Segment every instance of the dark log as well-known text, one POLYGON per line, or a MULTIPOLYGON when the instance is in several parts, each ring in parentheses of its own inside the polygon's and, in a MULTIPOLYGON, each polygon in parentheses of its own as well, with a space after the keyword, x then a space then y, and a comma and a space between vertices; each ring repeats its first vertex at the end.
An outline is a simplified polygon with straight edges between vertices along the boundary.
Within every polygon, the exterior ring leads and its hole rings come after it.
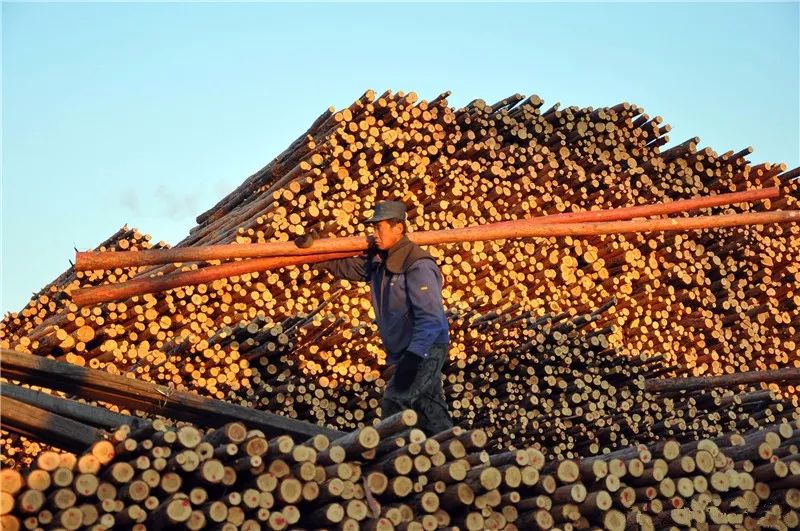
POLYGON ((750 371, 726 375, 689 378, 650 379, 645 381, 645 389, 650 392, 661 392, 694 391, 713 388, 726 388, 757 383, 800 383, 800 368, 785 368, 776 370, 750 371))
POLYGON ((203 397, 193 393, 107 373, 103 371, 84 368, 49 359, 32 356, 5 349, 0 349, 0 357, 5 377, 34 385, 54 388, 88 399, 105 401, 126 407, 163 415, 172 418, 194 421, 201 426, 218 427, 237 419, 270 435, 288 434, 303 440, 319 434, 335 439, 345 435, 339 431, 261 411, 203 397))
POLYGON ((134 417, 113 412, 106 409, 51 395, 5 382, 0 382, 0 394, 74 420, 99 428, 114 429, 122 425, 129 425, 135 429, 142 427, 147 421, 134 417))
POLYGON ((28 435, 33 435, 35 440, 43 440, 55 446, 71 451, 82 451, 103 438, 103 432, 93 427, 51 412, 47 410, 19 401, 3 394, 0 398, 0 404, 4 428, 12 430, 19 430, 28 435))

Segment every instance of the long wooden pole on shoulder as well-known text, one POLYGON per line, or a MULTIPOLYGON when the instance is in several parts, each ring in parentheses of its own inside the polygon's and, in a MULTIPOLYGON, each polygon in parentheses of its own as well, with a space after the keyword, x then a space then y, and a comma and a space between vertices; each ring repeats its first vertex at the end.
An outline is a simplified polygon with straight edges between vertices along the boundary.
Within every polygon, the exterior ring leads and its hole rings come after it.
MULTIPOLYGON (((525 229, 545 225, 587 223, 629 220, 634 218, 681 213, 704 208, 775 198, 781 196, 778 186, 673 201, 664 203, 582 212, 565 213, 496 223, 482 226, 413 233, 409 237, 417 243, 430 245, 475 240, 466 238, 489 239, 479 235, 485 231, 494 230, 493 234, 500 234, 507 228, 512 234, 516 231, 532 236, 549 236, 547 232, 526 233, 525 229)), ((134 251, 76 251, 75 269, 79 271, 94 270, 109 270, 114 268, 214 260, 229 260, 239 258, 258 258, 280 256, 296 256, 338 252, 358 252, 367 248, 366 237, 330 238, 317 241, 309 248, 302 249, 290 242, 272 242, 257 244, 229 244, 134 251)), ((582 229, 573 229, 579 232, 565 234, 579 234, 582 229)), ((497 236, 502 238, 515 236, 497 236)))
MULTIPOLYGON (((681 218, 592 223, 580 223, 549 225, 515 225, 511 222, 504 227, 483 226, 459 230, 457 236, 451 231, 434 231, 412 234, 416 243, 424 245, 529 237, 580 236, 668 231, 683 231, 736 226, 794 222, 800 221, 800 210, 795 210, 681 218)), ((159 292, 181 286, 197 285, 224 278, 271 269, 352 256, 367 249, 366 238, 360 238, 360 245, 347 244, 346 251, 336 253, 251 259, 207 267, 194 271, 175 273, 161 277, 135 279, 124 283, 87 288, 72 293, 72 301, 79 306, 112 301, 143 294, 159 292)), ((348 240, 352 238, 330 238, 319 242, 335 243, 339 240, 348 240)))

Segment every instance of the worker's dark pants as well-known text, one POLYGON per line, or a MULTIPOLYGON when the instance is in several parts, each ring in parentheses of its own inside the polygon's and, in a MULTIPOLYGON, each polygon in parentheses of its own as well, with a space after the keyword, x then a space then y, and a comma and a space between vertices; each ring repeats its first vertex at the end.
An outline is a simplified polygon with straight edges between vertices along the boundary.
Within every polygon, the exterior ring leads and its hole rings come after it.
POLYGON ((414 409, 418 415, 418 427, 430 436, 453 427, 442 387, 442 369, 447 357, 447 345, 433 345, 429 352, 429 356, 420 363, 418 371, 413 382, 408 389, 401 391, 397 390, 394 385, 394 375, 389 381, 382 400, 382 418, 386 418, 405 409, 414 409))

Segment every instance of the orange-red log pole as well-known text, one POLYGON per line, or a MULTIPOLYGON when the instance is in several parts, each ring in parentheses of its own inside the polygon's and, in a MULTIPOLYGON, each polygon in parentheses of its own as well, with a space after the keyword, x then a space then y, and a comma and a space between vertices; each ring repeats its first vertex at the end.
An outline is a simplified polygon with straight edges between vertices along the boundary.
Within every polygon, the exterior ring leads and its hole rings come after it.
POLYGON ((84 306, 123 299, 148 293, 156 293, 183 286, 192 286, 206 283, 221 279, 260 271, 264 271, 293 265, 297 265, 353 256, 359 252, 346 252, 344 253, 329 253, 321 255, 285 256, 250 259, 201 268, 196 270, 173 273, 157 277, 139 278, 126 282, 80 289, 72 293, 72 301, 79 306, 84 306))
MULTIPOLYGON (((533 225, 522 222, 504 222, 503 226, 484 225, 470 228, 415 233, 408 235, 412 240, 423 245, 495 240, 525 237, 581 236, 668 231, 682 231, 735 226, 793 222, 800 221, 800 210, 707 216, 646 220, 538 225, 533 225)), ((241 274, 350 256, 367 249, 367 239, 363 237, 331 238, 315 242, 314 246, 335 248, 338 252, 313 255, 276 257, 247 260, 203 268, 195 271, 176 273, 150 279, 139 279, 110 286, 101 286, 79 290, 73 293, 73 300, 78 306, 110 301, 141 294, 158 292, 185 285, 194 285, 241 274)))
MULTIPOLYGON (((96 251, 76 252, 75 270, 108 270, 120 267, 129 267, 170 263, 278 256, 297 256, 333 252, 358 251, 366 248, 365 237, 349 237, 316 241, 311 247, 302 249, 290 242, 271 242, 260 244, 231 244, 117 252, 102 252, 96 251)), ((778 186, 695 198, 651 205, 643 205, 613 209, 551 215, 512 221, 506 221, 484 226, 417 233, 410 236, 412 240, 420 244, 446 243, 440 239, 445 234, 455 237, 462 231, 468 231, 490 227, 504 227, 535 226, 566 223, 620 221, 635 218, 679 213, 709 207, 748 202, 778 197, 780 193, 778 186), (430 240, 422 241, 423 234, 431 234, 430 240)))

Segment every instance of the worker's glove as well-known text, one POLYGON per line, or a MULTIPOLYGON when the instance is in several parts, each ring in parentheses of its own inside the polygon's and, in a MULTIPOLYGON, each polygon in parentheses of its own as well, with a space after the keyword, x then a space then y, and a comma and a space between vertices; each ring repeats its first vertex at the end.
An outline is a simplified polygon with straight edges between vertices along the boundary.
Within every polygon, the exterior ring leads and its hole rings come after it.
POLYGON ((422 358, 416 354, 406 350, 403 354, 397 366, 394 376, 394 385, 397 390, 404 391, 410 387, 414 380, 421 362, 422 358))
POLYGON ((311 230, 300 236, 294 239, 295 245, 300 248, 310 248, 315 240, 319 239, 320 235, 316 229, 311 229, 311 230))
POLYGON ((314 241, 328 237, 336 231, 339 226, 335 220, 330 222, 315 222, 309 225, 304 226, 304 234, 295 238, 293 241, 299 248, 306 248, 311 247, 314 241))
POLYGON ((378 250, 376 238, 374 235, 368 235, 367 238, 367 242, 368 246, 367 249, 367 253, 377 253, 379 249, 378 250))

